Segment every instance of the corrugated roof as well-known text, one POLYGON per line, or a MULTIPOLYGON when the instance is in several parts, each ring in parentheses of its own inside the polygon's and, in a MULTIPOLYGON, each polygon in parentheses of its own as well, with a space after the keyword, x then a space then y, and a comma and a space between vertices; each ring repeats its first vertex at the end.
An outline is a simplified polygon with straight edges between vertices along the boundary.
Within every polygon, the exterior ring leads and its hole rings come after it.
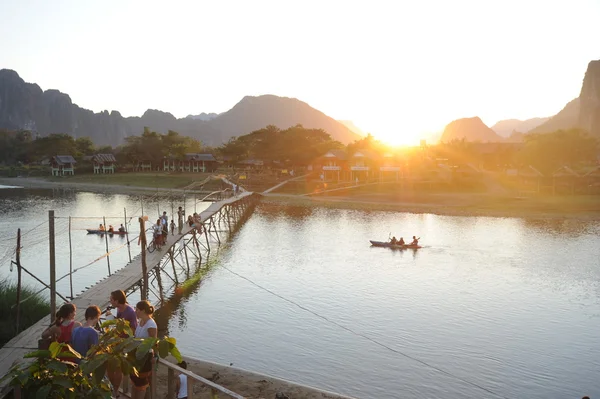
POLYGON ((68 164, 72 164, 76 163, 75 159, 70 155, 57 155, 52 158, 59 164, 63 164, 61 165, 68 164))
POLYGON ((543 175, 539 170, 534 167, 530 165, 529 165, 525 168, 523 168, 518 170, 518 174, 519 176, 528 177, 543 177, 543 175))
POLYGON ((347 155, 345 151, 343 150, 330 150, 323 156, 328 157, 335 157, 341 160, 345 160, 347 159, 347 155))
POLYGON ((552 177, 563 177, 567 176, 576 177, 580 177, 580 175, 569 167, 567 166, 563 166, 553 173, 552 177))
POLYGON ((96 154, 93 156, 93 160, 99 163, 116 162, 116 160, 113 154, 96 154))
POLYGON ((187 153, 185 154, 187 162, 188 161, 192 160, 201 161, 216 161, 216 158, 212 155, 214 154, 207 154, 191 153, 187 153))

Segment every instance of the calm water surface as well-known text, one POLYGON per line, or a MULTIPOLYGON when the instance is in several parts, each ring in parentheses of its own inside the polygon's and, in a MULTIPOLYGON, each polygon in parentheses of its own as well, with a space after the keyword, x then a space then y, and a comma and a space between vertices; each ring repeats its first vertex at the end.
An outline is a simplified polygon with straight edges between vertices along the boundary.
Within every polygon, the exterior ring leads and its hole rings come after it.
POLYGON ((364 398, 463 398, 467 397, 562 398, 600 395, 598 376, 600 369, 600 224, 574 221, 530 221, 508 218, 476 218, 361 211, 294 208, 262 205, 234 239, 212 275, 172 318, 168 328, 188 354, 364 398), (386 239, 389 231, 398 236, 421 235, 424 248, 418 252, 369 247, 368 239, 386 239), (226 268, 249 279, 252 283, 229 272, 226 268), (455 375, 449 376, 431 366, 455 375))
MULTIPOLYGON (((600 224, 575 221, 533 221, 509 218, 478 218, 305 208, 262 205, 220 253, 216 267, 191 296, 184 299, 168 321, 168 332, 176 337, 184 354, 261 372, 362 398, 525 398, 577 398, 585 395, 600 396, 600 243, 600 224), (369 247, 368 239, 385 240, 390 232, 398 236, 421 235, 424 248, 416 252, 369 247)), ((23 263, 46 280, 48 275, 47 209, 55 209, 58 217, 74 216, 72 230, 74 267, 87 264, 104 252, 105 239, 87 235, 84 229, 97 226, 102 215, 113 216, 113 226, 121 223, 124 207, 135 216, 130 227, 137 236, 136 216, 141 213, 138 196, 81 193, 64 197, 30 191, 0 191, 0 257, 12 250, 17 226, 25 231, 42 224, 24 236, 23 263)), ((69 271, 68 219, 57 219, 57 242, 58 276, 69 271)), ((108 267, 103 259, 73 276, 76 293, 105 275, 108 267)), ((109 240, 112 270, 122 267, 128 258, 126 240, 115 236, 109 240)), ((170 211, 170 201, 146 202, 144 214, 157 215, 158 209, 170 211)), ((14 278, 6 263, 1 263, 0 276, 14 278)), ((58 283, 59 291, 68 294, 68 278, 58 283)), ((132 257, 139 252, 136 241, 132 243, 132 257)))

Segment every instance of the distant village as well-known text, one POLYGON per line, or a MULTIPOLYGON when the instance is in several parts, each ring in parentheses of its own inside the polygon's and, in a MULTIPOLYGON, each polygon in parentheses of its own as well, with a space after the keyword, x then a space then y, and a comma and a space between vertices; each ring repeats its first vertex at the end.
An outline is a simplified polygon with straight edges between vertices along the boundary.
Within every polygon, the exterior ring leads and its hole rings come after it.
POLYGON ((600 153, 597 140, 578 130, 533 135, 521 143, 489 143, 460 140, 432 145, 422 141, 420 146, 394 148, 383 144, 370 135, 345 146, 334 140, 322 129, 307 129, 298 125, 285 130, 270 126, 236 138, 216 148, 203 147, 199 141, 171 132, 161 134, 146 129, 141 136, 129 137, 124 145, 114 148, 110 147, 98 148, 87 138, 75 139, 67 135, 54 135, 33 139, 28 132, 0 131, 0 140, 5 143, 0 163, 2 176, 42 176, 65 177, 81 174, 148 173, 209 173, 222 172, 234 176, 241 186, 264 175, 280 179, 297 178, 301 176, 316 183, 354 184, 381 183, 398 183, 411 189, 434 190, 489 190, 490 181, 521 193, 580 194, 600 194, 600 153))

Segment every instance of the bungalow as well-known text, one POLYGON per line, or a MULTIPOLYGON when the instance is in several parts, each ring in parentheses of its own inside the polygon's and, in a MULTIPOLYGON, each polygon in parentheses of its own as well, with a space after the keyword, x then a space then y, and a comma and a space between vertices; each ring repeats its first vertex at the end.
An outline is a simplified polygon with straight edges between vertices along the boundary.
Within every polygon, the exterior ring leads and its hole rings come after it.
POLYGON ((581 176, 576 172, 567 166, 563 166, 556 171, 552 174, 553 186, 553 194, 556 194, 557 190, 562 191, 561 189, 570 189, 571 194, 574 194, 576 185, 581 181, 581 176))
POLYGON ((376 167, 377 159, 375 154, 368 150, 359 150, 352 155, 349 161, 350 177, 352 181, 367 181, 371 177, 372 177, 377 170, 376 167))
POLYGON ((385 153, 383 159, 379 168, 379 173, 380 181, 387 180, 394 180, 398 181, 401 176, 401 166, 400 168, 401 161, 397 157, 390 153, 385 153))
POLYGON ((585 182, 587 186, 589 193, 600 193, 600 166, 595 167, 595 168, 584 175, 585 182))
POLYGON ((217 161, 213 154, 207 153, 203 154, 195 153, 186 153, 184 161, 180 162, 180 166, 179 168, 182 172, 184 169, 189 172, 190 170, 193 172, 214 172, 217 168, 217 161))
POLYGON ((94 174, 103 173, 101 174, 110 173, 114 173, 115 171, 116 160, 113 154, 94 154, 91 159, 93 166, 94 174))
POLYGON ((528 166, 519 168, 509 168, 505 170, 505 174, 509 181, 513 181, 514 185, 519 191, 526 192, 533 192, 540 193, 544 175, 539 170, 529 164, 528 166))
POLYGON ((141 159, 143 160, 139 160, 135 161, 134 166, 134 171, 143 171, 141 172, 148 171, 152 171, 152 161, 148 159, 141 159))
POLYGON ((76 162, 74 158, 70 155, 57 155, 52 158, 50 162, 51 170, 51 176, 57 176, 74 175, 74 166, 76 162))
POLYGON ((319 165, 315 169, 317 171, 319 166, 322 171, 321 176, 322 180, 339 180, 344 178, 347 173, 348 164, 347 155, 344 150, 330 150, 315 162, 319 165))

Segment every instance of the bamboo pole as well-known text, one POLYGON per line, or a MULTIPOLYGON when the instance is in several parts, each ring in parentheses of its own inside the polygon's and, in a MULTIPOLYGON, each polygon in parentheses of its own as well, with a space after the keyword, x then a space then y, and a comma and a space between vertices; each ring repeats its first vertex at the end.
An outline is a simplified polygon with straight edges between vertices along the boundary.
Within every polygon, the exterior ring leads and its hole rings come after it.
POLYGON ((51 322, 55 322, 56 308, 56 275, 55 252, 55 227, 54 210, 48 210, 49 224, 49 240, 50 274, 50 300, 51 322))
POLYGON ((108 243, 108 231, 106 227, 106 220, 104 216, 103 219, 103 223, 105 230, 105 244, 107 257, 106 255, 108 270, 109 277, 111 274, 110 259, 108 243))
POLYGON ((16 333, 18 334, 20 330, 20 307, 22 278, 22 274, 20 262, 21 237, 21 230, 22 229, 18 228, 17 235, 16 261, 18 279, 17 283, 16 304, 16 333))
POLYGON ((132 260, 131 255, 130 242, 128 233, 127 220, 126 208, 124 206, 124 225, 127 242, 128 251, 129 259, 130 264, 132 260))
POLYGON ((73 292, 73 276, 72 278, 73 270, 73 264, 72 247, 71 226, 71 216, 69 216, 69 259, 70 261, 69 266, 70 274, 69 272, 70 288, 70 298, 72 301, 74 297, 73 292))
POLYGON ((139 217, 140 229, 140 242, 142 247, 141 250, 141 260, 143 276, 143 282, 141 292, 141 299, 146 301, 148 292, 148 278, 147 274, 146 253, 146 249, 147 247, 146 240, 145 221, 143 217, 139 217))

